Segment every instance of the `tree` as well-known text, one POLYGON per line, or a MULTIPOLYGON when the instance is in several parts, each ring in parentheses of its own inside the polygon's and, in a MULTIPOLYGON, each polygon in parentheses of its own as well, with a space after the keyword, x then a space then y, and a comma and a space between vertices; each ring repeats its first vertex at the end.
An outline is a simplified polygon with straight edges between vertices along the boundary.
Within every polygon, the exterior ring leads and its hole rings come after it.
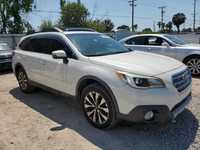
POLYGON ((112 31, 113 27, 114 29, 114 25, 113 22, 109 19, 107 19, 102 22, 104 24, 105 28, 105 32, 109 32, 112 31))
POLYGON ((61 8, 61 15, 60 22, 64 28, 69 27, 84 27, 86 23, 87 18, 89 15, 88 9, 82 4, 80 4, 73 2, 69 2, 61 5, 64 5, 61 8))
POLYGON ((178 32, 180 32, 180 24, 181 26, 184 22, 185 24, 186 18, 185 14, 181 13, 178 13, 174 15, 172 19, 173 24, 177 27, 178 32))
POLYGON ((25 29, 25 25, 24 21, 21 16, 22 14, 30 12, 32 9, 33 0, 0 0, 0 18, 1 22, 0 22, 2 27, 1 32, 2 33, 6 33, 10 32, 17 33, 22 33, 25 29))
POLYGON ((54 26, 53 22, 50 20, 43 20, 39 28, 40 28, 41 31, 46 31, 44 30, 52 29, 54 26))
POLYGON ((86 21, 86 26, 85 27, 94 29, 95 30, 99 32, 106 32, 106 28, 105 24, 101 21, 97 19, 98 20, 93 20, 91 19, 86 21))
POLYGON ((125 30, 126 30, 130 31, 130 27, 126 25, 122 25, 116 28, 119 30, 122 30, 120 29, 125 30))
POLYGON ((172 32, 173 24, 170 20, 165 26, 166 33, 167 32, 172 32))
POLYGON ((153 33, 152 29, 150 28, 146 28, 142 30, 142 33, 146 34, 153 33))
POLYGON ((162 23, 160 20, 157 24, 159 28, 160 31, 163 32, 165 32, 161 30, 164 29, 165 25, 165 23, 162 23))

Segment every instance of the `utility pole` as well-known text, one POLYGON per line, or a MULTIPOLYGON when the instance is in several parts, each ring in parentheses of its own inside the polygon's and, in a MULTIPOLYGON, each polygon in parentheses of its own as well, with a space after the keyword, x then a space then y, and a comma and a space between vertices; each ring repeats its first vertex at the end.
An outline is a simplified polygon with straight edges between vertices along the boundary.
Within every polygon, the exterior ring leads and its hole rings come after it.
POLYGON ((194 1, 194 8, 193 21, 193 30, 195 33, 196 25, 196 5, 197 1, 195 0, 194 1))
POLYGON ((130 0, 128 1, 130 5, 132 8, 132 32, 134 32, 134 24, 135 26, 134 22, 135 12, 136 3, 135 5, 136 0, 130 0))
POLYGON ((80 4, 81 4, 81 0, 77 0, 77 3, 80 4))
POLYGON ((157 8, 161 9, 161 29, 163 32, 164 28, 164 15, 165 11, 163 10, 167 7, 166 6, 162 6, 157 8))

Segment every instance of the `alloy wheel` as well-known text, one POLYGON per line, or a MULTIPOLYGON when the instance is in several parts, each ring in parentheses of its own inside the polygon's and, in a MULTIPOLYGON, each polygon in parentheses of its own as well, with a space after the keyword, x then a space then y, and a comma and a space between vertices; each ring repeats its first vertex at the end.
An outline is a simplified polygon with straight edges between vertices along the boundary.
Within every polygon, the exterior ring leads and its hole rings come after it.
POLYGON ((28 80, 26 74, 23 72, 19 72, 18 78, 19 86, 20 86, 22 90, 26 90, 28 86, 28 80))
POLYGON ((187 65, 193 75, 199 75, 200 73, 200 59, 198 58, 192 58, 194 59, 190 59, 187 63, 187 65))
POLYGON ((108 105, 106 101, 103 96, 100 93, 93 91, 91 92, 90 92, 85 96, 84 101, 84 108, 86 112, 86 114, 88 117, 93 123, 101 125, 106 123, 108 121, 109 117, 109 110, 108 105))

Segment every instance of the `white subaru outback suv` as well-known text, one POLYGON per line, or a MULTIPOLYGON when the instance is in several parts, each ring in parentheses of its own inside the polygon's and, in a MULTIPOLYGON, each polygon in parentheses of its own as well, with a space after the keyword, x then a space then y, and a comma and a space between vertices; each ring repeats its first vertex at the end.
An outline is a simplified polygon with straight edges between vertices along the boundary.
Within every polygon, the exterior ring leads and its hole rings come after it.
POLYGON ((119 43, 105 35, 94 31, 85 31, 74 30, 62 32, 53 32, 37 33, 24 37, 19 44, 14 54, 12 67, 19 83, 19 87, 23 92, 28 93, 32 92, 36 86, 38 87, 68 95, 76 96, 80 102, 87 120, 93 125, 98 128, 109 128, 116 124, 118 120, 126 120, 135 122, 154 123, 165 123, 170 120, 176 118, 176 116, 182 112, 191 99, 191 85, 192 81, 190 72, 186 66, 177 60, 167 57, 149 53, 129 50, 119 43))

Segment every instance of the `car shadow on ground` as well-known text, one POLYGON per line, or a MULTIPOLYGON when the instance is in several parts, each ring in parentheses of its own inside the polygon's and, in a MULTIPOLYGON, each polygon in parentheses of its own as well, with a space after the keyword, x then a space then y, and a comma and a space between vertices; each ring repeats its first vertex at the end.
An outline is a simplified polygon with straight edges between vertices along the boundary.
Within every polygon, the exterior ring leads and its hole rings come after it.
POLYGON ((12 73, 12 70, 11 69, 7 69, 5 70, 0 70, 0 76, 3 75, 12 73))
POLYGON ((83 114, 77 101, 70 97, 64 97, 46 92, 40 90, 32 94, 23 94, 19 88, 13 88, 10 92, 15 98, 28 106, 36 111, 60 125, 49 129, 53 132, 57 132, 66 128, 70 128, 98 147, 102 149, 113 149, 117 150, 136 149, 141 150, 145 149, 162 150, 186 150, 194 140, 198 129, 199 124, 197 119, 195 117, 190 111, 186 109, 177 119, 177 123, 175 124, 170 123, 165 126, 154 125, 134 124, 123 124, 117 125, 114 129, 106 130, 100 130, 93 127, 87 122, 83 114))

